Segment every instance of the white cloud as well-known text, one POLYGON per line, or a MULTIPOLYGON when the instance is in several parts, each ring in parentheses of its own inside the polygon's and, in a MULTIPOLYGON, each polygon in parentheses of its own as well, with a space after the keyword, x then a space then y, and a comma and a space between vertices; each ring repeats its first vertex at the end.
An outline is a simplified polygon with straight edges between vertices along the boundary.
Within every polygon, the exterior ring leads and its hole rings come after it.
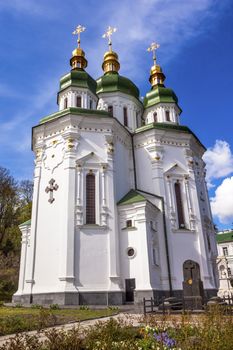
POLYGON ((206 179, 209 187, 210 187, 214 186, 211 184, 212 180, 222 178, 229 175, 233 172, 233 155, 231 151, 230 146, 226 141, 218 140, 216 140, 214 147, 208 149, 203 156, 203 160, 206 162, 207 175, 206 179))
POLYGON ((228 178, 224 179, 220 186, 216 189, 215 194, 215 196, 211 198, 211 207, 213 215, 217 217, 221 223, 225 224, 229 224, 233 222, 233 176, 228 178))
MULTIPOLYGON (((224 6, 219 4, 214 0, 182 0, 139 0, 135 1, 129 0, 125 0, 117 3, 109 1, 105 8, 104 5, 101 12, 94 15, 93 20, 99 23, 106 23, 106 27, 110 24, 118 28, 118 32, 114 35, 113 42, 113 49, 119 53, 122 64, 121 72, 140 82, 140 77, 144 77, 144 72, 149 72, 150 66, 145 67, 145 62, 148 62, 146 49, 152 41, 158 41, 161 45, 158 55, 161 65, 175 55, 188 41, 204 32, 207 33, 209 28, 215 25, 213 19, 215 15, 221 17, 220 13, 223 8, 225 9, 229 1, 224 1, 224 6), (111 18, 108 17, 111 12, 111 18)), ((102 52, 92 56, 96 59, 101 53, 101 57, 104 51, 100 51, 102 52)), ((99 49, 103 50, 103 45, 100 44, 99 49)), ((105 43, 105 51, 107 46, 105 43)), ((97 47, 94 51, 98 51, 97 47)))

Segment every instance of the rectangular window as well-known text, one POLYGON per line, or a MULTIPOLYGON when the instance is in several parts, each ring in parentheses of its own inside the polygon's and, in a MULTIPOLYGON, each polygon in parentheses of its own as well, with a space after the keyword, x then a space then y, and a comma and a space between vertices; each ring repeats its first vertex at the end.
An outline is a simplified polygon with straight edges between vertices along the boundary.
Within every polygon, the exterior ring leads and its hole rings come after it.
POLYGON ((76 102, 76 106, 79 107, 81 107, 81 96, 77 96, 76 102))
POLYGON ((94 224, 96 223, 95 204, 95 178, 94 174, 90 173, 86 175, 86 224, 94 224))
POLYGON ((108 111, 111 116, 113 116, 113 106, 111 105, 108 106, 108 111))
POLYGON ((227 247, 223 247, 223 254, 224 256, 228 256, 228 248, 227 247))
POLYGON ((175 194, 177 207, 178 225, 178 226, 180 229, 185 228, 184 216, 183 207, 182 196, 181 191, 181 187, 179 182, 177 181, 175 184, 175 194))
POLYGON ((89 102, 90 109, 92 109, 93 105, 93 101, 91 99, 89 102))
POLYGON ((127 219, 126 224, 127 229, 128 227, 132 227, 132 220, 128 220, 127 219))
POLYGON ((229 266, 227 269, 228 275, 228 277, 231 277, 232 276, 231 269, 229 266))
POLYGON ((165 112, 166 116, 166 121, 170 121, 170 112, 168 111, 165 112))
POLYGON ((124 122, 124 126, 127 126, 128 128, 128 118, 127 109, 125 106, 123 109, 124 122))

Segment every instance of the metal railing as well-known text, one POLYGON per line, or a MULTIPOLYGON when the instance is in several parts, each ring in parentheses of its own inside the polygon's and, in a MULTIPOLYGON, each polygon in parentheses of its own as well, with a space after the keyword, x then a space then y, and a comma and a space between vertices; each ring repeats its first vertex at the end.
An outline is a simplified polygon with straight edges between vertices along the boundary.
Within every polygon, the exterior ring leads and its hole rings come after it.
POLYGON ((218 302, 209 303, 211 299, 209 300, 203 298, 199 296, 189 296, 191 297, 176 298, 171 302, 167 302, 165 297, 159 300, 151 298, 149 299, 143 298, 143 308, 144 314, 153 313, 160 313, 164 314, 169 313, 179 313, 187 311, 196 312, 206 312, 211 306, 215 305, 219 305, 224 311, 224 313, 233 315, 233 297, 229 296, 221 298, 218 302))

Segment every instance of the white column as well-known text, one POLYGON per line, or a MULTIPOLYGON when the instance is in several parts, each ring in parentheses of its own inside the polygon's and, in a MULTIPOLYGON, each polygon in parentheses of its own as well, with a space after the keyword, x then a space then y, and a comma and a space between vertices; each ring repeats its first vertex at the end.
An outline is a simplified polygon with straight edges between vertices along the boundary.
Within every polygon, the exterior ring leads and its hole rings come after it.
POLYGON ((26 268, 25 275, 25 281, 26 283, 24 287, 24 294, 31 294, 32 292, 34 282, 34 274, 35 264, 36 250, 37 230, 38 210, 39 200, 40 186, 41 174, 42 158, 43 148, 36 148, 36 155, 34 175, 33 203, 32 208, 31 224, 31 228, 30 247, 28 247, 28 252, 26 268))
POLYGON ((61 282, 60 289, 63 291, 76 291, 74 284, 74 274, 75 232, 75 211, 76 197, 75 190, 76 168, 76 149, 75 144, 78 145, 74 137, 78 135, 72 135, 68 132, 68 133, 63 135, 66 145, 66 152, 64 162, 64 179, 63 183, 64 191, 64 210, 62 214, 62 218, 63 224, 62 234, 60 238, 60 256, 59 279, 61 282))
POLYGON ((71 95, 71 107, 76 107, 75 98, 76 96, 75 92, 72 92, 71 95))
POLYGON ((189 214, 193 214, 192 205, 191 201, 190 192, 188 179, 189 178, 185 177, 185 186, 186 196, 188 207, 189 214))
POLYGON ((167 176, 168 193, 168 197, 169 201, 170 212, 174 212, 173 196, 170 178, 170 176, 167 176))
POLYGON ((77 176, 77 205, 81 205, 81 165, 78 165, 77 176))
POLYGON ((17 293, 14 294, 16 295, 22 295, 23 293, 25 282, 25 270, 27 262, 27 254, 28 238, 30 231, 30 225, 24 225, 26 226, 21 226, 20 229, 22 234, 21 247, 20 265, 19 276, 19 280, 17 293))
POLYGON ((101 173, 102 181, 102 206, 105 207, 106 205, 106 201, 105 186, 105 170, 106 170, 104 166, 102 168, 102 175, 101 173))

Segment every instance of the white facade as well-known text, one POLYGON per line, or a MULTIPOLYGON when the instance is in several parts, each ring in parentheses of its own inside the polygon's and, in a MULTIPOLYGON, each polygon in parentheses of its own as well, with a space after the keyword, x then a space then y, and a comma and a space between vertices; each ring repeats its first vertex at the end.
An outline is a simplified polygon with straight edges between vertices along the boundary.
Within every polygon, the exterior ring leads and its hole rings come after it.
POLYGON ((179 125, 179 108, 174 104, 158 104, 145 110, 141 102, 134 96, 118 91, 100 93, 98 97, 86 89, 69 86, 58 94, 59 112, 42 121, 39 125, 33 128, 33 150, 35 154, 34 188, 31 227, 26 223, 20 227, 23 235, 19 283, 19 289, 14 296, 14 301, 41 303, 78 304, 120 304, 127 301, 141 302, 143 297, 174 294, 181 296, 184 282, 183 265, 188 259, 196 262, 200 268, 200 276, 207 297, 216 291, 216 273, 215 264, 216 254, 215 233, 213 227, 205 178, 205 165, 202 159, 204 149, 197 138, 187 130, 153 126, 153 112, 157 112, 157 123, 179 125), (87 222, 87 175, 94 176, 94 190, 95 222, 91 224, 87 222), (184 223, 180 226, 175 189, 175 183, 179 183, 183 210, 184 223), (81 109, 77 108, 76 101, 77 96, 81 96, 81 109), (127 108, 127 125, 124 125, 124 108, 127 108), (113 118, 108 112, 109 105, 113 107, 113 118), (170 121, 165 120, 167 110, 170 114, 170 121))
POLYGON ((217 236, 217 247, 218 251, 217 262, 219 281, 219 286, 218 295, 221 297, 229 297, 227 296, 233 297, 233 230, 224 230, 226 231, 219 232, 217 236))

